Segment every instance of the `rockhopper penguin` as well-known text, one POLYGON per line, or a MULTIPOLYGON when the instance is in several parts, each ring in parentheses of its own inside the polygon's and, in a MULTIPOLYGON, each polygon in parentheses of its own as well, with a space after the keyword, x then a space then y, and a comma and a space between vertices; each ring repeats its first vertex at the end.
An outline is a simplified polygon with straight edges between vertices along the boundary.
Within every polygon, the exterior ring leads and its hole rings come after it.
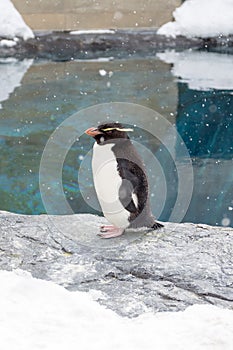
POLYGON ((127 133, 133 131, 133 129, 125 128, 119 123, 105 123, 98 126, 87 129, 85 133, 94 138, 96 142, 93 147, 92 169, 95 188, 99 202, 105 217, 112 225, 106 225, 101 227, 101 232, 99 235, 103 238, 110 238, 119 236, 128 228, 137 228, 144 227, 154 230, 163 227, 163 225, 155 221, 150 208, 148 182, 144 164, 132 143, 127 133))

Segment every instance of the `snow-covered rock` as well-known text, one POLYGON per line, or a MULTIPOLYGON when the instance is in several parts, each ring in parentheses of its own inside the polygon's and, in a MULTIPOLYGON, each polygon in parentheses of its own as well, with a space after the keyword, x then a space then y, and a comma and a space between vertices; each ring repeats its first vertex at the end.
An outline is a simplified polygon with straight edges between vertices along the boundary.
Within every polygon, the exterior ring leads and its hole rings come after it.
POLYGON ((19 13, 14 6, 10 0, 1 0, 0 3, 0 37, 13 39, 15 37, 19 37, 24 39, 25 40, 35 37, 31 29, 27 26, 19 13))
POLYGON ((173 12, 175 22, 169 22, 159 28, 157 34, 175 37, 179 35, 190 37, 210 37, 225 36, 233 34, 233 0, 186 0, 182 5, 173 12))
POLYGON ((13 40, 6 39, 2 39, 1 41, 0 39, 0 47, 7 47, 9 48, 15 46, 17 43, 17 41, 13 39, 13 40))
POLYGON ((143 349, 150 350, 158 349, 162 350, 175 349, 180 350, 184 349, 197 350, 228 350, 232 349, 233 319, 233 311, 216 307, 211 305, 195 305, 188 308, 183 312, 171 313, 147 313, 133 319, 124 318, 98 304, 92 297, 93 293, 69 292, 62 287, 50 282, 32 278, 31 275, 20 269, 12 272, 0 271, 0 310, 1 348, 8 350, 49 350, 54 349, 58 350, 69 349, 121 350, 128 349, 139 350, 143 349))
POLYGON ((146 312, 169 311, 183 311, 189 306, 196 304, 211 304, 222 307, 231 308, 233 300, 232 286, 233 282, 233 266, 232 262, 233 240, 233 228, 225 227, 213 227, 204 225, 165 223, 165 228, 160 231, 156 231, 149 233, 131 231, 115 239, 105 240, 97 236, 100 225, 106 222, 104 218, 88 214, 57 216, 42 215, 38 216, 31 216, 2 213, 0 215, 0 269, 10 270, 19 268, 29 271, 35 277, 52 281, 72 291, 82 291, 97 290, 99 294, 97 298, 100 303, 124 316, 137 316, 146 312))

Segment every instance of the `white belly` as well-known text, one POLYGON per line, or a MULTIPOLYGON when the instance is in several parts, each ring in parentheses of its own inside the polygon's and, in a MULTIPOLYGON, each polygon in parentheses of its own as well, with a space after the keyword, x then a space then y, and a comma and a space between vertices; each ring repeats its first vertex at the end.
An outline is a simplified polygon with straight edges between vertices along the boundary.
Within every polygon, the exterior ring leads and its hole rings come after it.
POLYGON ((113 144, 99 145, 95 142, 93 149, 92 167, 94 183, 98 199, 102 209, 104 215, 109 222, 116 226, 121 228, 125 228, 129 226, 129 221, 128 219, 130 214, 124 207, 121 203, 119 199, 119 189, 122 183, 122 179, 119 174, 117 168, 117 162, 113 152, 111 148, 115 145, 113 144))

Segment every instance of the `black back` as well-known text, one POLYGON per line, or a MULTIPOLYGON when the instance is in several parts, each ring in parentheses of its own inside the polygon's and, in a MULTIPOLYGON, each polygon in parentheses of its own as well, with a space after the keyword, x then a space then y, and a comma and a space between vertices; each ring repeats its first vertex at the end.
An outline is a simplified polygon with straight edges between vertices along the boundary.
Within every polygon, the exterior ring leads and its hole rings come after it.
POLYGON ((119 196, 120 200, 123 205, 130 213, 131 227, 150 226, 153 221, 154 224, 154 219, 151 213, 149 199, 149 192, 148 183, 145 166, 141 158, 130 140, 131 139, 121 139, 116 141, 112 149, 115 155, 117 160, 118 168, 119 173, 123 180, 121 186, 119 190, 119 196), (134 193, 136 195, 137 201, 134 200, 134 193))

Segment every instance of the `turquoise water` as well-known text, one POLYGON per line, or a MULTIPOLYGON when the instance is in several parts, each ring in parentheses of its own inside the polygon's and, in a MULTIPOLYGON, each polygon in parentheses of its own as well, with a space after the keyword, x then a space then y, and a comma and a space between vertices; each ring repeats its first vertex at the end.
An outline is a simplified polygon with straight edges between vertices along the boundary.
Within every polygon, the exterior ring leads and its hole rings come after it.
MULTIPOLYGON (((86 108, 100 103, 119 102, 135 103, 156 110, 172 124, 183 139, 192 160, 194 176, 194 187, 191 201, 184 216, 183 221, 216 225, 233 226, 233 118, 232 114, 233 100, 233 89, 209 88, 205 90, 190 87, 190 83, 172 73, 172 66, 155 57, 100 61, 51 62, 47 61, 2 62, 0 66, 0 74, 6 72, 12 83, 0 88, 9 92, 3 94, 0 112, 1 127, 0 132, 1 155, 0 162, 0 210, 29 214, 40 214, 46 212, 39 189, 39 169, 41 157, 46 144, 52 133, 59 125, 73 114, 86 108), (17 72, 21 72, 21 77, 17 77, 17 72)), ((74 212, 79 213, 87 212, 99 213, 98 203, 94 197, 90 165, 90 155, 86 155, 92 147, 93 141, 86 135, 81 135, 69 149, 62 168, 62 187, 67 200, 74 212), (85 201, 81 191, 85 191, 85 201), (85 176, 78 177, 84 172, 85 176)), ((134 126, 135 130, 132 136, 133 140, 150 150, 160 165, 161 171, 157 173, 152 166, 148 168, 151 185, 151 200, 154 213, 163 221, 169 220, 176 201, 179 182, 176 166, 165 146, 155 137, 141 127, 134 126)), ((80 121, 80 128, 84 129, 92 126, 89 119, 80 121)), ((177 162, 185 168, 185 160, 178 154, 177 162)), ((67 214, 61 211, 54 204, 54 214, 67 214)), ((58 148, 66 147, 60 139, 58 148)), ((136 122, 132 119, 132 125, 136 122)), ((54 198, 59 201, 55 194, 54 198)))

